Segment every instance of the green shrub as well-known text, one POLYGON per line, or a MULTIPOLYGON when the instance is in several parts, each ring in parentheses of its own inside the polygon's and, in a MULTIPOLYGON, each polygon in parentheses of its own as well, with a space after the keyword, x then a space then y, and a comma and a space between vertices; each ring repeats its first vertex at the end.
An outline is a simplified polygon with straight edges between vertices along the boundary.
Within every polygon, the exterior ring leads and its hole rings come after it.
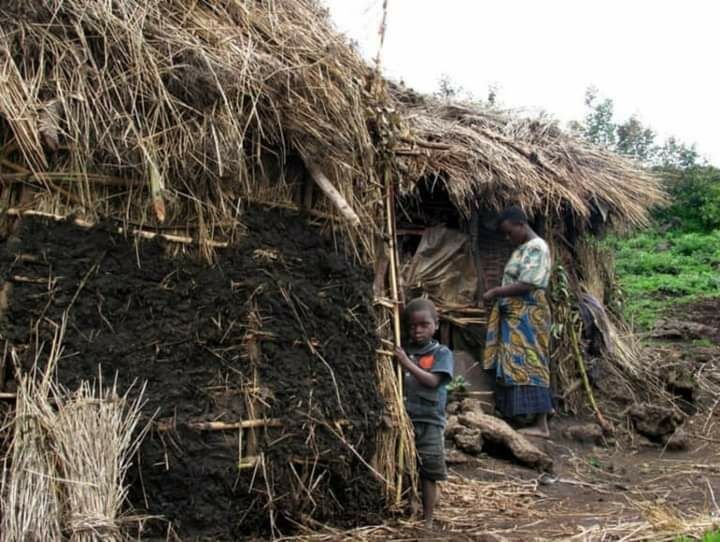
POLYGON ((694 231, 688 232, 672 230, 666 233, 650 230, 626 239, 612 239, 608 241, 616 252, 616 269, 619 282, 625 294, 625 316, 641 328, 650 328, 661 314, 672 307, 704 297, 720 297, 720 230, 705 232, 694 231))
POLYGON ((468 383, 462 375, 455 375, 451 381, 447 386, 447 391, 452 394, 453 393, 461 395, 467 391, 468 383))
POLYGON ((666 188, 671 198, 671 205, 657 211, 656 216, 661 222, 671 220, 679 220, 685 230, 708 231, 720 228, 720 169, 710 166, 694 166, 686 169, 666 169, 658 171, 665 179, 666 188))

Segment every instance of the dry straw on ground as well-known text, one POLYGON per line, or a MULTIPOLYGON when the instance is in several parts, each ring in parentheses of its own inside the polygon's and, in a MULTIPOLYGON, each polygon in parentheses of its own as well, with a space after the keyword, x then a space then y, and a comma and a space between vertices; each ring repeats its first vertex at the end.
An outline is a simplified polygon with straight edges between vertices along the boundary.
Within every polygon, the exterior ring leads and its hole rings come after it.
POLYGON ((421 520, 399 521, 386 524, 362 527, 345 531, 329 528, 285 539, 306 542, 328 542, 332 540, 370 541, 393 540, 467 540, 480 539, 483 534, 488 532, 488 525, 501 518, 517 524, 518 528, 525 524, 533 523, 543 516, 537 505, 538 497, 536 493, 537 485, 534 481, 525 482, 519 481, 487 482, 472 479, 456 474, 451 474, 448 481, 441 484, 438 508, 435 515, 435 531, 423 529, 421 520))

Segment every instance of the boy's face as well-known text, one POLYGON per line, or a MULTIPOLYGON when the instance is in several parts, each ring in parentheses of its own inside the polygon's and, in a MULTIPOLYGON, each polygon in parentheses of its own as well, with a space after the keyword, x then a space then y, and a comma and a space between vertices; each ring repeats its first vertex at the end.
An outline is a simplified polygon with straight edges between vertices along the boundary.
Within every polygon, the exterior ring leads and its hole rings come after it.
POLYGON ((413 342, 420 345, 426 344, 431 341, 437 328, 437 323, 433 318, 429 311, 425 310, 412 312, 409 316, 409 327, 410 337, 413 342))

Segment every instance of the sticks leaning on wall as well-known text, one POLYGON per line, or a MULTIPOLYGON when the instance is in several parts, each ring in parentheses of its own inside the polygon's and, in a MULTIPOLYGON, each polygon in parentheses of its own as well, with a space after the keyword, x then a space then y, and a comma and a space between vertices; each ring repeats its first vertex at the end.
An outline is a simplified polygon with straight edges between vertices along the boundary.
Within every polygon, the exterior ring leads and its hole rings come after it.
MULTIPOLYGON (((389 257, 389 267, 390 291, 392 306, 393 340, 396 346, 401 346, 400 300, 398 282, 398 259, 396 229, 394 207, 394 193, 389 174, 386 170, 385 175, 386 199, 385 197, 389 257)), ((396 505, 401 502, 403 489, 402 484, 404 472, 404 463, 407 444, 404 432, 400 431, 399 437, 397 459, 398 478, 396 482, 396 505)), ((399 405, 403 405, 403 372, 402 367, 398 362, 396 366, 397 390, 397 401, 399 405)))
POLYGON ((346 200, 335 187, 318 165, 309 160, 305 161, 308 172, 321 190, 339 211, 343 217, 347 219, 351 226, 356 227, 360 225, 360 219, 356 213, 346 200))

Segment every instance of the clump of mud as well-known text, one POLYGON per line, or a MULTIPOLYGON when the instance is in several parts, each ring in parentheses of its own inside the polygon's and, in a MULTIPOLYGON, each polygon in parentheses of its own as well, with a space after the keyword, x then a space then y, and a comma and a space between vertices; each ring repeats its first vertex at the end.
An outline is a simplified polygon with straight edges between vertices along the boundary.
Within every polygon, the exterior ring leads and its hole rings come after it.
MULTIPOLYGON (((374 451, 374 436, 383 411, 375 377, 376 326, 373 315, 370 270, 351 263, 336 252, 336 242, 305 223, 298 216, 278 211, 249 210, 244 218, 249 232, 237 246, 219 253, 216 265, 208 266, 188 257, 167 258, 168 248, 158 241, 135 242, 116 235, 111 227, 81 229, 71 224, 25 219, 0 254, 4 280, 12 285, 0 331, 29 366, 35 354, 33 327, 48 342, 66 310, 69 316, 58 374, 61 383, 71 388, 102 373, 104 379, 118 378, 121 389, 147 382, 145 414, 162 422, 143 444, 132 479, 131 500, 136 512, 163 517, 146 525, 143 536, 165 536, 169 525, 182 538, 236 539, 252 533, 285 532, 306 519, 339 524, 367 521, 382 508, 381 489, 357 455, 370 462, 374 451), (254 417, 280 419, 281 426, 256 430, 255 468, 239 469, 239 431, 199 431, 191 425, 211 421, 231 423, 254 417), (252 404, 243 391, 254 390, 252 404)), ((248 455, 249 431, 243 431, 243 452, 248 455)))

